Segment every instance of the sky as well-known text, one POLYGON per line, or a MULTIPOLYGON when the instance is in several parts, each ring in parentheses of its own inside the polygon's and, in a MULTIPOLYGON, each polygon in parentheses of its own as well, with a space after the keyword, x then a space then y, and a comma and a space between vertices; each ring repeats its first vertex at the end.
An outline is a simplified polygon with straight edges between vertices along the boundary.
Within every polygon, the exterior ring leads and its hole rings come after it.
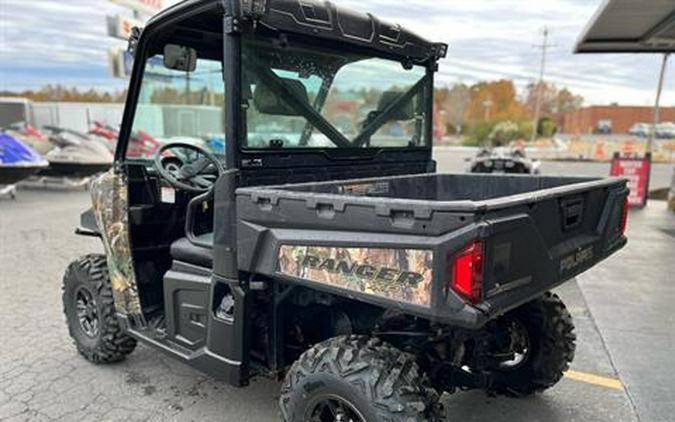
MULTIPOLYGON (((437 80, 438 87, 461 82, 469 84, 482 80, 513 79, 520 90, 538 78, 540 51, 535 45, 541 44, 543 28, 548 27, 550 44, 545 79, 584 96, 586 105, 617 103, 622 104, 649 105, 653 103, 661 57, 654 55, 573 55, 572 51, 576 40, 603 0, 540 0, 534 1, 512 0, 334 0, 339 4, 374 14, 383 19, 398 23, 433 41, 444 42, 450 45, 448 58, 441 62, 437 80)), ((131 13, 107 0, 0 0, 0 90, 36 89, 49 83, 76 86, 83 89, 117 90, 126 86, 126 80, 112 78, 109 73, 107 55, 110 47, 124 45, 106 35, 106 15, 131 13)), ((669 68, 664 88, 663 105, 675 105, 674 62, 669 68)))

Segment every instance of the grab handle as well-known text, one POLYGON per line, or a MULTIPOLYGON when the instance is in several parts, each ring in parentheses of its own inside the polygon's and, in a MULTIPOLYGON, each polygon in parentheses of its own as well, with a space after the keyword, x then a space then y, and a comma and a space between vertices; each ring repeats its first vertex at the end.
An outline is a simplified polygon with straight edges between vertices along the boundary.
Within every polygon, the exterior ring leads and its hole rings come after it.
POLYGON ((574 198, 561 201, 562 219, 562 227, 563 231, 568 231, 576 228, 581 225, 583 220, 584 202, 583 198, 574 198))

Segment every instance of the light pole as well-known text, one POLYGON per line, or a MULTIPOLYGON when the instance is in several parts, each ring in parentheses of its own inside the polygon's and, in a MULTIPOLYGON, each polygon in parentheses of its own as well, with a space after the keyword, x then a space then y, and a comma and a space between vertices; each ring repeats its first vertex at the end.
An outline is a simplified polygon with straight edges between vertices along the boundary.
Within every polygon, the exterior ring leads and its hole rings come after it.
POLYGON ((490 119, 491 108, 493 104, 493 103, 490 97, 488 96, 483 100, 482 104, 484 108, 484 119, 487 123, 490 119))
POLYGON ((653 123, 650 129, 647 143, 646 148, 646 153, 651 153, 653 149, 653 143, 655 135, 656 126, 659 122, 660 118, 660 100, 662 92, 665 72, 667 65, 668 58, 670 53, 665 53, 663 57, 658 84, 653 114, 653 123))

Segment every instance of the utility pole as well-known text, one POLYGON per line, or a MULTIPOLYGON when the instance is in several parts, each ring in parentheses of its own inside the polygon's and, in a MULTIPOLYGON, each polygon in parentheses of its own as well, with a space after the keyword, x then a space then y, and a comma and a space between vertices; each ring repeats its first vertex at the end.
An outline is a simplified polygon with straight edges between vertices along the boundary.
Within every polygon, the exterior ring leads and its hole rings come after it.
POLYGON ((656 125, 659 124, 660 118, 660 100, 662 92, 665 72, 669 56, 669 53, 665 53, 663 57, 658 84, 658 85, 653 114, 653 123, 651 127, 649 132, 649 136, 646 147, 646 153, 651 153, 653 148, 653 143, 655 135, 656 129, 656 125))
POLYGON ((542 53, 541 57, 539 78, 537 86, 535 109, 531 141, 536 139, 538 128, 538 124, 540 116, 542 103, 544 76, 547 57, 547 51, 551 44, 548 44, 548 40, 549 32, 547 27, 544 27, 543 32, 543 40, 542 44, 535 46, 541 49, 542 53))

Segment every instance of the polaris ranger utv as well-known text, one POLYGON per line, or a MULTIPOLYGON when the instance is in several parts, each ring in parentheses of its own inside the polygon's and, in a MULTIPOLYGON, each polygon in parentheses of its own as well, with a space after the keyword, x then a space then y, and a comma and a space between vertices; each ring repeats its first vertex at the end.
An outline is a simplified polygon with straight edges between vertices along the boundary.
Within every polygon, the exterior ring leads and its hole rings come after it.
POLYGON ((92 183, 93 209, 83 214, 79 233, 101 237, 106 255, 85 255, 70 265, 64 277, 63 299, 69 330, 80 353, 95 364, 121 360, 141 342, 235 386, 246 386, 254 376, 284 379, 279 403, 285 421, 435 421, 444 419, 438 393, 475 388, 521 396, 546 389, 558 382, 575 355, 575 333, 570 315, 558 297, 549 291, 624 247, 626 181, 613 179, 436 174, 431 149, 434 75, 447 45, 429 42, 396 25, 322 1, 300 0, 187 0, 155 17, 129 41, 135 61, 113 169, 92 183), (129 135, 139 129, 168 141, 151 157, 128 154, 129 135), (203 140, 221 137, 224 150, 209 147, 203 140))

